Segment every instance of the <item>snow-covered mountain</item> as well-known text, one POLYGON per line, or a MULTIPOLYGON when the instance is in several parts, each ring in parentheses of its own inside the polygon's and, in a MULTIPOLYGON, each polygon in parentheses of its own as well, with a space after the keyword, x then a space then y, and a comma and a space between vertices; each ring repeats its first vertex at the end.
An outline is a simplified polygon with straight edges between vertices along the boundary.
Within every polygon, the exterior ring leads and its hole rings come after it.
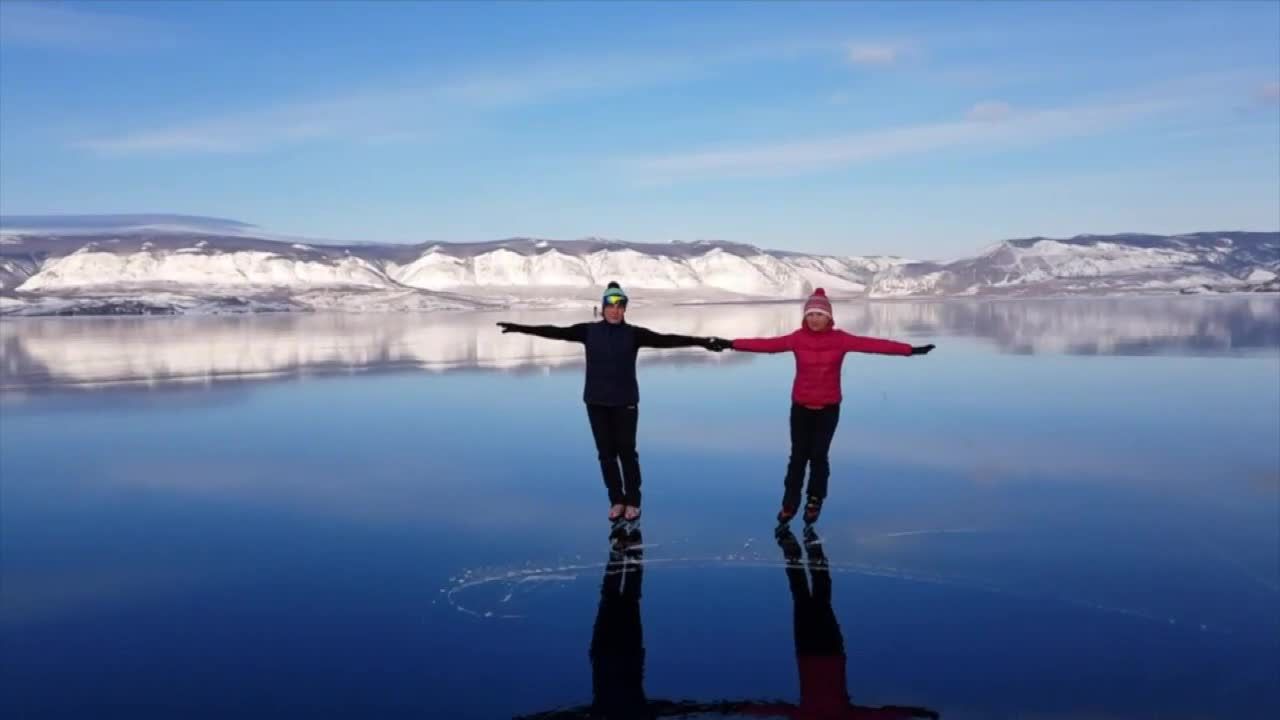
POLYGON ((834 295, 851 294, 864 295, 876 276, 890 268, 910 263, 907 259, 891 256, 848 256, 844 257, 816 255, 790 252, 771 251, 769 254, 790 265, 813 287, 822 287, 834 295))
POLYGON ((1128 292, 1273 289, 1280 274, 1280 232, 1215 232, 1173 236, 1138 235, 1084 236, 1061 240, 1038 238, 1003 241, 976 257, 948 263, 911 263, 895 266, 877 275, 869 291, 872 297, 984 295, 1019 295, 1110 294, 1128 292))
POLYGON ((558 306, 592 301, 606 282, 617 279, 642 301, 733 301, 800 297, 821 284, 835 295, 862 294, 877 268, 901 261, 889 258, 841 258, 769 252, 747 245, 724 242, 646 244, 594 239, 562 241, 521 238, 485 243, 402 245, 345 245, 298 242, 168 225, 162 226, 46 230, 5 225, 0 235, 0 304, 7 312, 90 312, 179 311, 256 306, 268 309, 437 309, 447 307, 558 306))
POLYGON ((389 278, 404 285, 429 290, 548 287, 585 288, 593 293, 610 280, 619 280, 626 288, 680 291, 710 290, 746 296, 795 296, 808 290, 807 280, 789 263, 751 246, 719 242, 644 244, 591 239, 574 241, 514 239, 494 243, 429 245, 405 264, 389 258, 383 265, 389 278))
POLYGON ((420 310, 501 307, 554 307, 589 303, 608 280, 619 280, 641 302, 720 302, 800 298, 818 286, 838 297, 896 297, 1006 294, 1035 295, 1266 289, 1280 281, 1280 233, 1207 233, 1171 237, 1134 235, 1005 241, 976 257, 945 264, 913 262, 894 257, 845 257, 765 250, 732 242, 634 243, 593 238, 565 241, 518 238, 484 243, 382 244, 333 244, 269 235, 236 221, 180 215, 0 217, 0 311, 9 314, 195 312, 263 310, 420 310))

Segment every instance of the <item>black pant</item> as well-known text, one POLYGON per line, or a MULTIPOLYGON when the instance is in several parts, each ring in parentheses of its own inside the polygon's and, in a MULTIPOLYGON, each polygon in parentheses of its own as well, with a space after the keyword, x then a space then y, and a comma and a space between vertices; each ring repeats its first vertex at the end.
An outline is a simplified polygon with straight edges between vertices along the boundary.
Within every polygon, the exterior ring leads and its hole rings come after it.
POLYGON ((784 504, 793 507, 799 505, 804 482, 805 466, 809 467, 808 495, 821 499, 826 497, 830 470, 828 453, 839 419, 839 403, 813 410, 793 403, 790 414, 791 452, 785 480, 784 504))
POLYGON ((636 447, 636 439, 638 416, 638 406, 605 406, 588 404, 587 410, 599 458, 603 479, 611 504, 623 504, 639 507, 641 503, 641 474, 636 447))

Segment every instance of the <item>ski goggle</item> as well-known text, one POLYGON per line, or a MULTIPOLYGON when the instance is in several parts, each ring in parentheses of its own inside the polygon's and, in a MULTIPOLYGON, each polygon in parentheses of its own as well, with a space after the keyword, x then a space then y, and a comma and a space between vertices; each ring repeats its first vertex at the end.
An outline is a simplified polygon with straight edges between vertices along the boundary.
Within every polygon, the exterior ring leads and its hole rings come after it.
POLYGON ((620 294, 611 294, 603 296, 603 303, 606 307, 610 305, 617 306, 621 306, 625 307, 627 303, 627 296, 620 294))

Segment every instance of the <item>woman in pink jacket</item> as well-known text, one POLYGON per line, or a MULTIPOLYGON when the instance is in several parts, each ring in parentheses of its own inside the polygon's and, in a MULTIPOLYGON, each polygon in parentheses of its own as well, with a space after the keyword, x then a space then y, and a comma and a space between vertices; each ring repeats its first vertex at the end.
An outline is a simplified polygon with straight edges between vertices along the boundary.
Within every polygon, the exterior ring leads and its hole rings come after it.
POLYGON ((791 352, 795 354, 796 372, 793 384, 790 417, 791 452, 785 480, 784 496, 778 518, 779 523, 789 522, 797 513, 807 464, 810 473, 804 519, 808 525, 817 521, 826 494, 830 471, 828 453, 839 419, 841 396, 841 369, 845 353, 855 352, 906 356, 926 354, 935 348, 933 344, 916 347, 903 343, 853 335, 834 328, 832 306, 823 289, 819 288, 806 300, 801 328, 787 335, 770 338, 736 339, 731 342, 736 351, 768 353, 791 352))

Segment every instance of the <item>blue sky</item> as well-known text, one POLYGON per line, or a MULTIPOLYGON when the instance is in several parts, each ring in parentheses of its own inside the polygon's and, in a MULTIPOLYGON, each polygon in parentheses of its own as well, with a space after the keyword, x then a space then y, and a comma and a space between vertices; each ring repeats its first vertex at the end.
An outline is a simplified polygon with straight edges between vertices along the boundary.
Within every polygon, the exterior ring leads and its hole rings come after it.
POLYGON ((592 235, 642 241, 725 239, 784 249, 942 258, 964 255, 1002 238, 1038 235, 1280 228, 1280 3, 728 3, 687 4, 205 3, 0 3, 0 213, 174 212, 236 218, 277 232, 347 240, 472 241, 519 235, 564 238, 592 235))

